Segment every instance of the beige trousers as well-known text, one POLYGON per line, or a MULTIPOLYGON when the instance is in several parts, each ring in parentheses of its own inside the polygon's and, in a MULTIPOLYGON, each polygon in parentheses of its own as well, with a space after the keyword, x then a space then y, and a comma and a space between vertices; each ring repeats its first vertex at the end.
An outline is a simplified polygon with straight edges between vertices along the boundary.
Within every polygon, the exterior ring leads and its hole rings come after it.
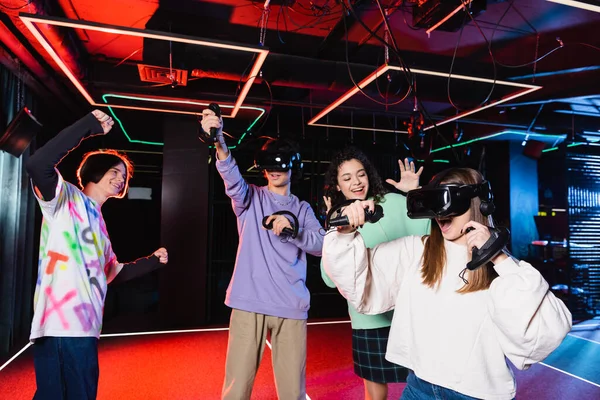
POLYGON ((306 320, 297 320, 270 316, 234 309, 231 314, 225 377, 222 393, 222 400, 246 400, 250 398, 256 374, 261 361, 268 332, 270 332, 272 349, 272 361, 278 398, 282 400, 304 400, 306 396, 305 382, 306 362, 306 320))

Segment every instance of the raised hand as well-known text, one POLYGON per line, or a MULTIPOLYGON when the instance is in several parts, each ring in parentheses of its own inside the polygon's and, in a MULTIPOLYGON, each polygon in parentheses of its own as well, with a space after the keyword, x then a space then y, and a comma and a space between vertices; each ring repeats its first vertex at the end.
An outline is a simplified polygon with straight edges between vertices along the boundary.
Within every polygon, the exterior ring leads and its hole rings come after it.
POLYGON ((167 264, 168 262, 168 253, 166 249, 167 248, 160 248, 154 252, 153 255, 159 258, 159 262, 163 264, 167 264))
POLYGON ((326 208, 326 213, 328 214, 331 209, 332 205, 331 198, 326 196, 323 196, 323 198, 326 208))
POLYGON ((114 120, 109 116, 105 113, 97 109, 93 111, 92 112, 92 113, 100 123, 103 129, 103 134, 107 134, 112 128, 114 124, 114 120))
POLYGON ((212 127, 217 129, 217 134, 216 136, 219 142, 223 142, 223 131, 222 133, 223 125, 223 121, 221 117, 217 117, 213 111, 209 109, 204 109, 202 112, 202 116, 201 125, 203 130, 208 133, 212 127))
POLYGON ((415 172, 415 166, 414 162, 408 160, 406 157, 403 164, 401 158, 398 162, 400 170, 400 178, 399 183, 391 179, 386 179, 386 182, 394 186, 398 190, 406 193, 411 190, 419 188, 419 182, 420 176, 423 171, 423 167, 421 166, 418 171, 415 172))

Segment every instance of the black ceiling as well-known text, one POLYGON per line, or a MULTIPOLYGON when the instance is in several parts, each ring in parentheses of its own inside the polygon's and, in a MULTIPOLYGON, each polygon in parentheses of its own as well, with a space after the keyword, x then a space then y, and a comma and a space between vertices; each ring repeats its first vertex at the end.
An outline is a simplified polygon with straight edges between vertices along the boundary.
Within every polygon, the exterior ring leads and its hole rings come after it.
MULTIPOLYGON (((456 32, 434 31, 429 38, 424 30, 413 27, 412 10, 417 2, 405 0, 384 0, 383 4, 399 51, 390 51, 390 64, 406 63, 410 68, 469 75, 512 82, 540 85, 542 89, 524 97, 464 118, 459 123, 467 139, 509 128, 552 134, 563 134, 600 129, 600 37, 597 33, 600 14, 543 0, 487 1, 486 11, 472 19, 463 13, 466 24, 456 32)), ((266 125, 266 129, 324 135, 324 130, 306 126, 306 121, 385 62, 385 49, 373 33, 384 36, 384 22, 376 1, 354 0, 347 12, 340 2, 332 0, 280 0, 271 2, 263 44, 270 52, 243 105, 267 110, 252 130, 266 125)), ((67 28, 57 28, 52 43, 61 48, 77 68, 84 85, 98 102, 103 94, 116 93, 172 99, 206 100, 232 104, 248 76, 254 58, 250 54, 201 46, 67 28), (173 68, 187 71, 188 84, 176 86, 141 81, 138 64, 168 68, 171 54, 173 68)), ((8 41, 10 33, 22 43, 30 59, 23 56, 30 84, 55 103, 59 98, 70 113, 86 111, 86 102, 19 19, 19 12, 152 30, 254 46, 258 46, 261 32, 260 23, 264 2, 241 0, 192 1, 106 0, 101 8, 96 1, 32 0, 24 6, 23 0, 3 1, 1 22, 6 29, 4 47, 18 57, 17 51, 8 41)), ((358 93, 329 115, 330 123, 387 129, 402 128, 415 107, 414 91, 398 104, 390 105, 404 98, 409 89, 406 73, 394 72, 379 78, 363 91, 376 102, 358 93)), ((420 108, 438 122, 457 113, 456 106, 462 110, 475 107, 508 95, 515 90, 499 84, 492 85, 455 80, 416 74, 416 87, 420 108)), ((162 131, 156 129, 163 114, 114 108, 131 138, 160 143, 162 131)), ((242 135, 261 112, 245 109, 235 120, 226 122, 234 134, 242 135)), ((456 123, 440 126, 440 133, 451 139, 456 123)), ((132 101, 120 99, 120 105, 133 105, 132 101)), ((356 131, 357 135, 373 135, 368 131, 356 131)), ((140 144, 128 142, 132 147, 147 148, 140 144)), ((183 106, 185 110, 198 111, 192 106, 183 106)), ((335 134, 350 134, 347 129, 335 134)))

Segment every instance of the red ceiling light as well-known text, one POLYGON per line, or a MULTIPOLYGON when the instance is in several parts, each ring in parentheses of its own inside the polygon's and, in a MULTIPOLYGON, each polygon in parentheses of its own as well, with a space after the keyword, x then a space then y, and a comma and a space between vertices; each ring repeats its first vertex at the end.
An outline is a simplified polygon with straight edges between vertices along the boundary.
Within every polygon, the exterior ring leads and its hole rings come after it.
POLYGON ((473 0, 465 0, 457 7, 444 18, 428 29, 427 28, 426 33, 429 37, 431 33, 432 32, 443 24, 451 18, 462 9, 467 7, 472 1, 473 0))
MULTIPOLYGON (((384 75, 388 70, 403 71, 403 67, 384 64, 345 93, 310 120, 308 121, 308 125, 348 129, 388 132, 394 132, 407 133, 406 131, 366 128, 337 125, 324 124, 318 122, 324 117, 343 103, 366 87, 379 77, 384 75)), ((437 127, 484 110, 498 105, 541 89, 541 86, 491 79, 457 74, 452 74, 450 78, 461 80, 486 83, 518 88, 518 90, 498 100, 493 101, 483 106, 468 110, 443 120, 436 123, 437 127)), ((446 78, 450 77, 449 73, 445 73, 434 71, 411 68, 411 72, 418 75, 437 76, 446 78)), ((426 131, 435 127, 434 125, 429 125, 422 130, 426 131)))
MULTIPOLYGON (((44 24, 109 33, 120 35, 126 35, 152 39, 184 43, 201 46, 225 49, 256 54, 256 58, 247 80, 234 104, 230 117, 235 117, 243 103, 252 85, 260 71, 269 51, 263 47, 242 45, 206 39, 201 39, 190 36, 128 27, 117 26, 87 21, 72 20, 64 18, 37 15, 25 13, 19 13, 20 18, 30 31, 87 101, 93 106, 105 106, 109 105, 117 108, 121 106, 96 102, 83 85, 57 53, 53 46, 35 24, 44 24)), ((152 111, 172 112, 168 110, 156 109, 152 111)), ((194 112, 185 112, 192 114, 198 114, 194 112)))

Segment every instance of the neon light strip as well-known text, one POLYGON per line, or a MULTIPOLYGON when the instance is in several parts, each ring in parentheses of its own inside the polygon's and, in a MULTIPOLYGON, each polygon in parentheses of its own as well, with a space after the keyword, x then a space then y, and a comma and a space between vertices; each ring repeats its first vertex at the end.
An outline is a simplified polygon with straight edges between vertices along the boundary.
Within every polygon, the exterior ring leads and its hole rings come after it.
POLYGON ((562 373, 566 375, 577 379, 600 388, 600 385, 598 384, 576 375, 565 371, 550 365, 540 362, 539 364, 554 370, 562 373))
MULTIPOLYGON (((440 121, 436 123, 436 126, 440 126, 467 116, 484 110, 506 102, 514 99, 528 94, 538 90, 542 87, 537 88, 525 89, 514 94, 503 98, 499 100, 490 103, 484 106, 460 113, 456 115, 440 121)), ((426 131, 434 128, 434 124, 424 128, 423 130, 426 131)))
MULTIPOLYGON (((442 72, 418 69, 411 68, 411 72, 419 74, 442 77, 447 78, 463 80, 493 84, 507 86, 513 87, 528 88, 534 88, 539 89, 542 87, 540 86, 520 83, 501 80, 495 80, 487 78, 458 74, 451 74, 442 72)), ((402 67, 394 66, 390 66, 389 69, 401 71, 403 70, 402 67)))
POLYGON ((578 111, 568 110, 554 110, 555 113, 569 114, 585 116, 592 117, 600 117, 600 113, 594 113, 578 111))
POLYGON ((390 133, 408 133, 408 131, 400 130, 391 130, 387 129, 371 128, 353 127, 341 125, 327 124, 321 124, 316 123, 311 125, 314 126, 327 127, 338 128, 349 129, 363 131, 389 132, 390 133))
POLYGON ((38 41, 46 50, 51 57, 84 97, 93 106, 97 105, 90 95, 87 91, 62 60, 55 51, 53 47, 49 43, 39 30, 35 27, 31 21, 24 17, 20 16, 22 20, 25 25, 30 31, 38 41))
MULTIPOLYGON (((121 99, 163 103, 172 104, 183 104, 203 107, 207 107, 210 103, 203 101, 199 101, 180 99, 175 100, 171 99, 127 95, 115 94, 106 94, 102 96, 103 100, 108 104, 106 97, 119 98, 121 99)), ((134 106, 126 106, 111 104, 108 105, 115 108, 140 109, 140 107, 134 106)), ((174 113, 198 115, 200 112, 174 111, 166 110, 165 112, 174 113)), ((265 109, 251 106, 244 106, 240 109, 255 110, 265 112, 265 109)), ((235 106, 227 105, 220 105, 220 108, 231 109, 235 108, 235 106)), ((142 110, 155 111, 160 111, 152 108, 141 108, 142 110)), ((233 114, 228 115, 222 115, 223 118, 234 118, 233 114)))
POLYGON ((232 114, 234 117, 237 113, 248 93, 253 83, 258 75, 263 64, 269 52, 265 53, 264 52, 259 54, 252 69, 250 73, 250 77, 246 82, 240 93, 236 102, 233 110, 232 114))
POLYGON ((28 342, 23 348, 12 357, 0 367, 0 371, 1 371, 5 368, 20 355, 29 347, 32 345, 32 342, 28 342))
POLYGON ((504 135, 508 135, 513 134, 524 136, 528 136, 532 138, 538 137, 539 138, 554 139, 558 140, 562 139, 562 140, 566 139, 567 135, 549 135, 527 132, 523 131, 507 130, 488 135, 455 144, 451 146, 446 146, 434 149, 430 152, 432 153, 448 149, 452 147, 456 148, 476 142, 504 135))
POLYGON ((507 79, 514 80, 519 80, 537 78, 553 76, 571 74, 581 73, 582 72, 595 71, 600 69, 600 66, 589 66, 585 67, 576 68, 561 70, 546 72, 540 72, 535 74, 531 74, 511 77, 507 79))
MULTIPOLYGON (((232 109, 231 118, 236 116, 246 97, 270 50, 260 47, 252 47, 223 42, 212 41, 205 39, 197 39, 186 35, 168 34, 156 31, 110 25, 93 22, 85 22, 46 16, 42 17, 26 13, 19 13, 20 18, 23 22, 74 85, 92 106, 105 106, 104 104, 96 103, 85 88, 59 56, 34 23, 41 23, 78 29, 84 29, 120 35, 126 35, 159 40, 179 42, 201 46, 221 48, 251 53, 258 53, 249 78, 244 85, 232 109)), ((162 110, 147 110, 150 111, 175 112, 162 110)))
POLYGON ((571 0, 547 0, 551 2, 573 7, 588 10, 588 11, 599 12, 600 14, 600 6, 596 5, 589 4, 589 3, 571 0))
MULTIPOLYGON (((595 344, 600 345, 600 342, 587 338, 581 336, 575 335, 571 333, 568 333, 568 337, 569 336, 582 340, 590 342, 595 344)), ((598 326, 597 324, 596 326, 598 326)))
MULTIPOLYGON (((113 94, 106 94, 102 96, 105 103, 109 102, 105 99, 108 97, 120 98, 124 99, 154 102, 177 103, 175 100, 151 98, 113 94)), ((131 139, 126 130, 121 120, 116 115, 112 108, 117 106, 107 106, 113 117, 119 125, 125 136, 130 143, 137 143, 161 146, 165 144, 162 142, 153 142, 131 139)), ((242 136, 238 140, 237 144, 228 148, 233 149, 239 145, 245 136, 260 119, 265 114, 266 110, 262 108, 247 106, 241 106, 240 109, 256 110, 261 112, 256 119, 250 124, 242 136)), ((209 103, 203 102, 185 101, 185 104, 190 104, 207 107, 209 103)), ((228 105, 223 105, 222 108, 234 108, 234 106, 228 105)), ((232 115, 224 115, 223 118, 232 118, 232 115)), ((157 111, 154 109, 149 109, 152 111, 157 111)), ((133 109, 139 109, 138 107, 133 109)))
MULTIPOLYGON (((515 93, 481 107, 466 111, 436 123, 437 127, 448 123, 506 102, 533 92, 542 88, 541 86, 498 80, 458 74, 452 74, 420 69, 410 69, 413 73, 418 74, 470 81, 514 87, 524 89, 515 93)), ((390 132, 401 132, 406 133, 406 131, 398 131, 368 128, 362 128, 339 125, 317 124, 318 121, 335 109, 351 97, 358 93, 362 89, 389 70, 403 71, 402 67, 383 64, 356 85, 341 96, 308 121, 308 125, 313 126, 319 126, 348 129, 390 132)), ((425 131, 433 128, 435 126, 431 125, 424 128, 425 131)))
POLYGON ((463 8, 465 7, 473 1, 471 0, 467 0, 469 1, 464 2, 444 18, 436 24, 427 30, 426 31, 427 35, 429 36, 431 32, 438 28, 440 26, 453 16, 463 8))
POLYGON ((592 327, 596 328, 600 328, 600 325, 598 324, 576 324, 578 325, 573 325, 573 328, 588 328, 592 327))
MULTIPOLYGON (((126 333, 106 334, 102 334, 100 338, 115 337, 143 336, 145 335, 162 334, 187 333, 213 332, 214 331, 225 331, 229 330, 228 326, 223 328, 202 328, 198 329, 178 330, 156 331, 136 332, 126 333)), ((306 324, 310 326, 315 325, 326 325, 341 324, 350 323, 350 320, 342 320, 340 321, 333 321, 313 322, 309 322, 306 324)))
MULTIPOLYGON (((388 70, 389 66, 385 64, 376 69, 376 70, 336 100, 308 121, 308 125, 314 125, 315 123, 341 104, 353 96, 370 83, 386 71, 388 70)), ((342 127, 340 126, 331 126, 334 127, 342 127)), ((346 128, 354 128, 352 127, 343 127, 346 128)))
MULTIPOLYGON (((101 334, 100 338, 118 337, 141 336, 159 334, 189 333, 209 332, 218 331, 226 331, 230 328, 204 328, 202 329, 176 330, 166 331, 157 331, 135 332, 128 333, 106 334, 101 334)), ((310 326, 317 325, 324 325, 343 324, 350 323, 350 320, 340 320, 338 321, 309 322, 306 324, 310 326)), ((0 372, 5 368, 28 348, 33 344, 30 342, 25 346, 4 364, 0 368, 0 372)))
MULTIPOLYGON (((588 143, 580 142, 575 142, 577 143, 572 143, 567 145, 567 147, 574 147, 582 145, 588 145, 588 143)), ((554 147, 550 148, 542 150, 543 153, 558 150, 558 147, 554 147)))
POLYGON ((90 21, 82 21, 50 16, 40 16, 35 14, 25 13, 20 13, 20 18, 31 22, 59 26, 67 27, 75 29, 83 29, 108 33, 127 35, 160 40, 172 41, 210 47, 215 47, 239 51, 258 53, 270 52, 260 46, 248 46, 206 39, 200 39, 190 36, 184 35, 137 28, 112 25, 90 21))

